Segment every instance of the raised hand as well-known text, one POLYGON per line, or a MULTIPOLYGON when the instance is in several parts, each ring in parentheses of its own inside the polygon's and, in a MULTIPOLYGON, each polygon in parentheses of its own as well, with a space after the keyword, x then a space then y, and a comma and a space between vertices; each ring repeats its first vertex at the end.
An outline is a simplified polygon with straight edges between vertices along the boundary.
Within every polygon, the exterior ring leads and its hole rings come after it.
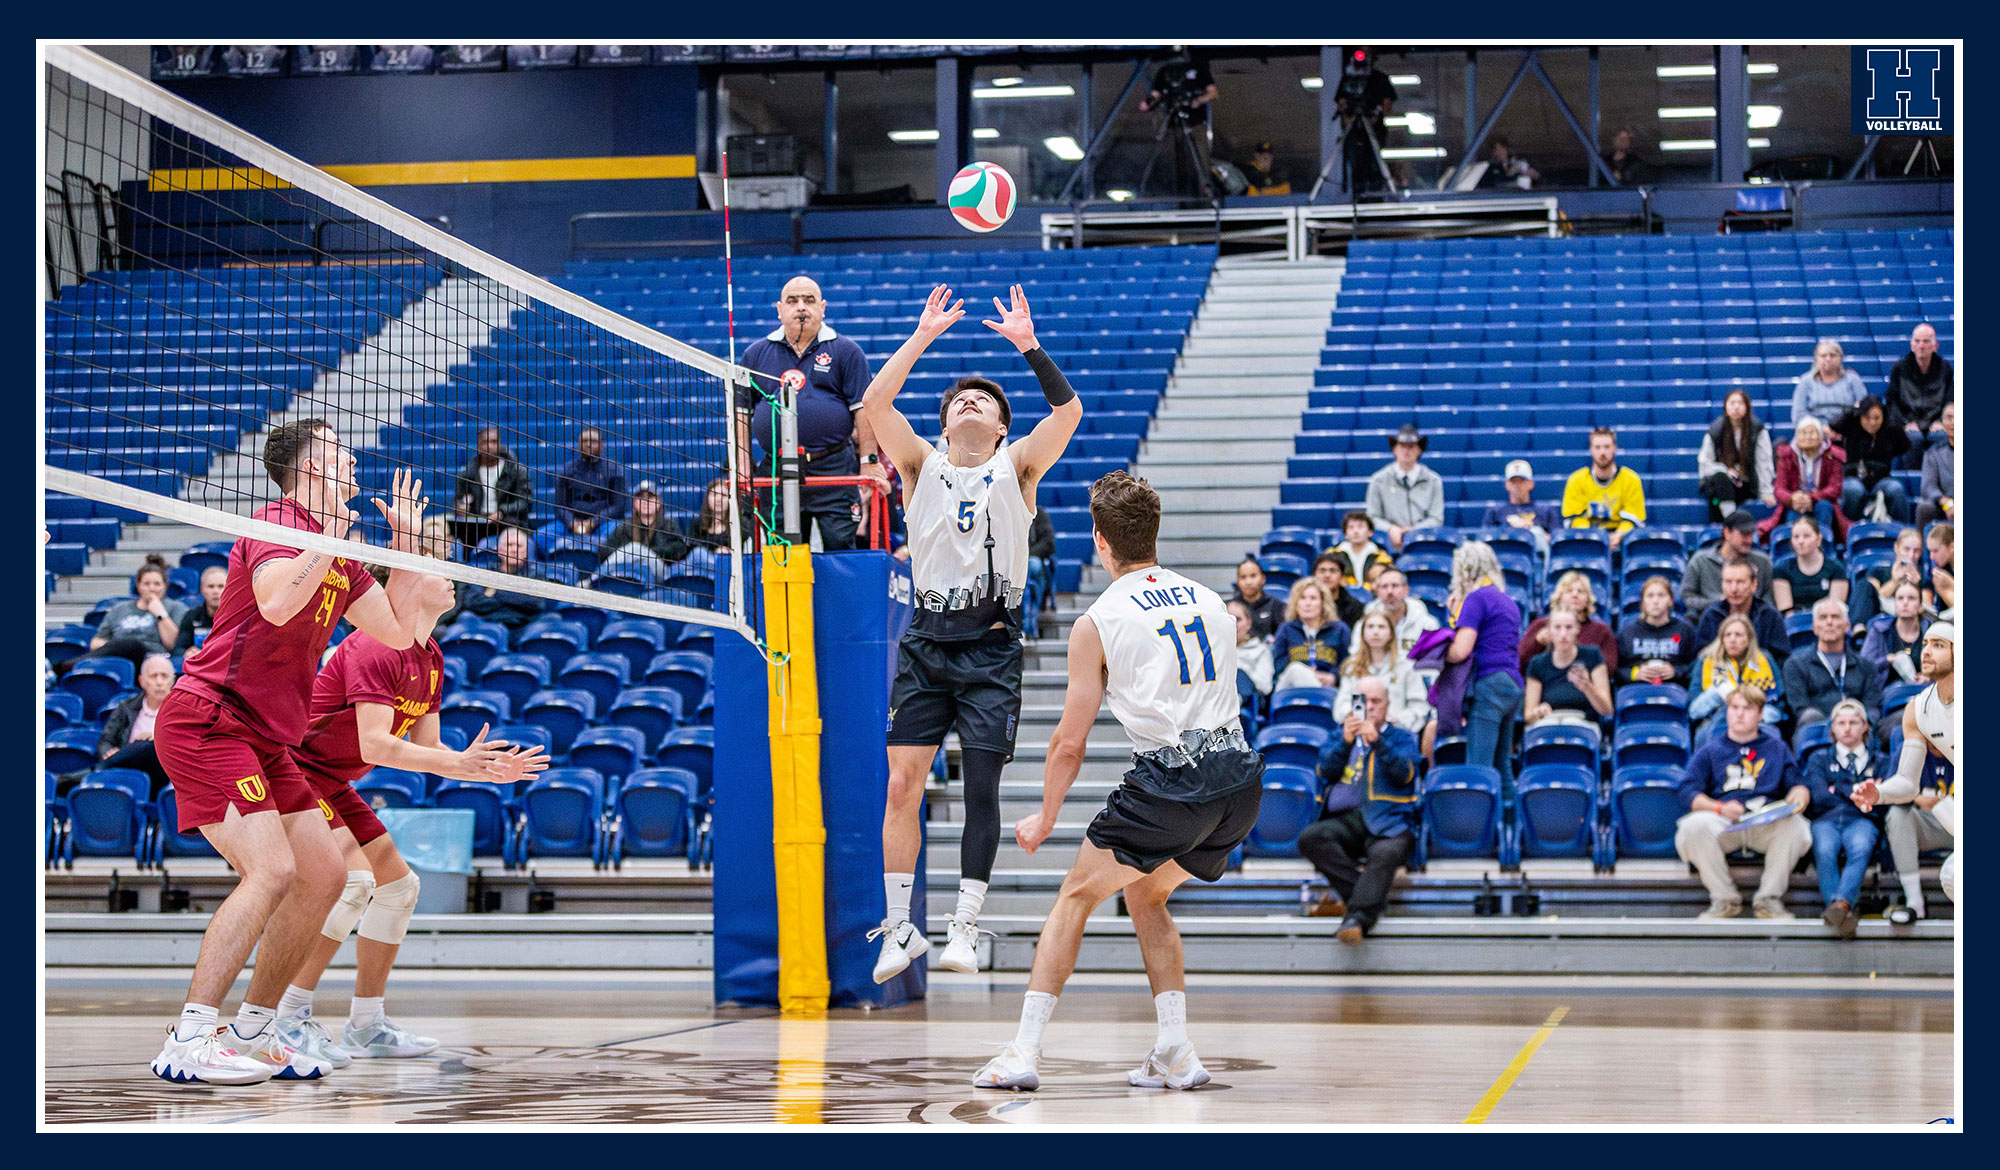
POLYGON ((1023 288, 1018 284, 1011 287, 1012 306, 1003 305, 999 298, 994 298, 993 303, 1000 316, 1000 321, 982 320, 982 324, 1005 337, 1021 352, 1026 353, 1038 347, 1029 307, 1023 288))
POLYGON ((916 332, 920 335, 933 339, 945 332, 949 327, 964 316, 963 299, 953 302, 952 291, 948 286, 942 284, 935 286, 920 314, 916 332))
POLYGON ((396 470, 392 484, 392 503, 386 503, 378 496, 371 500, 391 525, 390 547, 397 551, 413 553, 419 552, 418 539, 421 533, 423 515, 428 505, 428 499, 422 496, 422 481, 415 478, 413 471, 407 467, 396 470))
POLYGON ((495 782, 510 784, 542 771, 549 766, 550 760, 544 749, 539 744, 527 747, 513 748, 501 757, 499 771, 494 773, 495 782))
POLYGON ((507 783, 519 778, 518 774, 508 775, 513 766, 508 761, 510 744, 503 740, 490 740, 486 738, 490 725, 482 724, 480 730, 467 747, 458 753, 458 764, 462 778, 494 783, 507 783))

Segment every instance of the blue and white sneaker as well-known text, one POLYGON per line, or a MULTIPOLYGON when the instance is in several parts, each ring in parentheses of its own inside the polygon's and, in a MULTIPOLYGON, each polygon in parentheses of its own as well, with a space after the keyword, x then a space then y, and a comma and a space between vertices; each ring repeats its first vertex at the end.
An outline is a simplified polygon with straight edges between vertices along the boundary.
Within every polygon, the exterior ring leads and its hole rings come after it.
POLYGON ((243 1037, 232 1022, 227 1029, 226 1041, 239 1051, 267 1065, 272 1071, 272 1080, 317 1080, 333 1069, 329 1062, 300 1051, 281 1040, 275 1019, 253 1037, 243 1037))
POLYGON ((225 1037, 225 1028, 218 1026, 202 1030, 186 1040, 178 1038, 175 1028, 169 1027, 163 1051, 151 1062, 150 1069, 157 1076, 172 1083, 230 1085, 244 1085, 261 1083, 272 1078, 273 1070, 269 1064, 253 1057, 225 1037))
POLYGON ((333 1069, 346 1068, 353 1058, 343 1050, 320 1022, 313 1018, 311 1009, 307 1008, 298 1016, 277 1019, 278 1039, 307 1056, 324 1061, 333 1069))
POLYGON ((1145 1088, 1190 1089, 1206 1083, 1212 1078, 1196 1056, 1192 1043, 1182 1043, 1165 1050, 1155 1048, 1141 1067, 1128 1074, 1128 1081, 1132 1086, 1145 1088))
POLYGON ((353 1058, 406 1058, 426 1055, 439 1047, 440 1040, 413 1033, 401 1027, 385 1016, 379 1016, 372 1022, 356 1028, 351 1022, 343 1028, 340 1047, 353 1058))

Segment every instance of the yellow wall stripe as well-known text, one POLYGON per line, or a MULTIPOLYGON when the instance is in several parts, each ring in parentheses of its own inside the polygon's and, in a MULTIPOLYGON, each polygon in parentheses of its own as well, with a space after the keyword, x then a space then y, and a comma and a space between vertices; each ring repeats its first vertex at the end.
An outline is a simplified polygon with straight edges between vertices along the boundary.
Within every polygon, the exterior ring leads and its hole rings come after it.
POLYGON ((1464 1124, 1480 1124, 1485 1122, 1538 1050, 1564 1018, 1568 1009, 1565 1004, 1556 1008, 1522 1048, 1466 1118, 1464 1124))
MULTIPOLYGON (((357 187, 466 183, 536 182, 694 178, 696 173, 694 155, 688 154, 591 157, 339 165, 324 167, 326 172, 357 187)), ((191 190, 202 191, 282 188, 290 185, 256 168, 159 169, 151 173, 149 187, 155 191, 191 190)))

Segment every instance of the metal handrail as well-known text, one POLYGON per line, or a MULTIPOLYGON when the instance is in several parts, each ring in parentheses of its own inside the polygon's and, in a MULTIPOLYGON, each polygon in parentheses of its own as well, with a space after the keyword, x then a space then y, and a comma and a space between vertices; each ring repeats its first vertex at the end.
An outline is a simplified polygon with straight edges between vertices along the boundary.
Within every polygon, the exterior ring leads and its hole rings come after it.
MULTIPOLYGON (((325 233, 329 227, 365 224, 371 221, 355 217, 329 217, 316 220, 312 237, 312 266, 320 267, 328 256, 325 246, 325 233)), ((438 215, 419 218, 422 222, 434 225, 446 232, 451 232, 451 222, 448 216, 438 215)))

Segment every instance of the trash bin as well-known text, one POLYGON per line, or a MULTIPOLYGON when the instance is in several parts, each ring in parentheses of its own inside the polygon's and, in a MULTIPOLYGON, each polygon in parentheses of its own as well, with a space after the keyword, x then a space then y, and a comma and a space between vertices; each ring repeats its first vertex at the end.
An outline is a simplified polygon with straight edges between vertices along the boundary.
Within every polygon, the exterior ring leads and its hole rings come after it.
POLYGON ((376 811, 405 860, 419 875, 421 885, 415 912, 422 914, 461 913, 466 911, 468 879, 472 869, 475 812, 465 809, 386 808, 376 811))

